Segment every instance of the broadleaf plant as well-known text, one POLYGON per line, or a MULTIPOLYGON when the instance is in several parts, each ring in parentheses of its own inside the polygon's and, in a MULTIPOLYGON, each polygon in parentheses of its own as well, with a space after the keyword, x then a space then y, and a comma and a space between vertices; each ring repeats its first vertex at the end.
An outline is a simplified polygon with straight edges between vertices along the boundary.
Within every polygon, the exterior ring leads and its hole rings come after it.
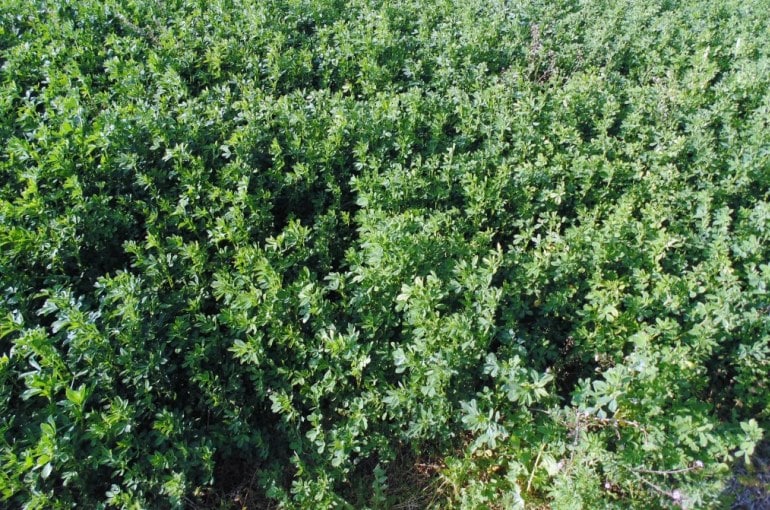
POLYGON ((766 477, 770 415, 770 5, 760 0, 483 1, 183 0, 0 0, 0 502, 7 508, 712 508, 732 505, 739 471, 766 477))

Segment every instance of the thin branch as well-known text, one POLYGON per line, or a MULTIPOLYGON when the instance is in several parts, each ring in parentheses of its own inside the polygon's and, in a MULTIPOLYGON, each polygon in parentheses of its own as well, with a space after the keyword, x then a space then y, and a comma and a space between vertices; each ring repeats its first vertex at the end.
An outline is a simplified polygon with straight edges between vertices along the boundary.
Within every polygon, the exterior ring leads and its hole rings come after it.
POLYGON ((542 444, 539 450, 536 458, 531 472, 527 483, 526 492, 529 492, 533 481, 534 475, 537 469, 541 455, 546 444, 542 444))
POLYGON ((657 470, 641 468, 627 468, 631 471, 637 473, 642 473, 662 475, 669 475, 689 472, 699 470, 703 468, 703 463, 699 461, 689 467, 670 470, 657 470))
POLYGON ((677 500, 681 498, 676 498, 674 494, 660 487, 646 479, 641 476, 637 475, 637 478, 642 482, 647 485, 660 494, 672 499, 677 500))

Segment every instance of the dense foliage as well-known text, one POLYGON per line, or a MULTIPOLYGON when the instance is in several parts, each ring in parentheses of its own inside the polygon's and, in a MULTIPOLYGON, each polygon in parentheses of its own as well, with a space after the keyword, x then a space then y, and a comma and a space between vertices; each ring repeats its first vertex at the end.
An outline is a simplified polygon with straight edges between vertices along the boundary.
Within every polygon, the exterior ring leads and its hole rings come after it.
POLYGON ((241 504, 301 508, 386 508, 429 495, 418 504, 457 508, 516 508, 528 503, 556 508, 703 507, 730 505, 731 465, 750 462, 770 421, 770 7, 766 0, 486 0, 478 2, 447 0, 0 0, 0 497, 6 506, 30 508, 157 508, 227 504, 240 486, 241 504), (426 486, 410 492, 399 481, 409 469, 426 473, 426 486))

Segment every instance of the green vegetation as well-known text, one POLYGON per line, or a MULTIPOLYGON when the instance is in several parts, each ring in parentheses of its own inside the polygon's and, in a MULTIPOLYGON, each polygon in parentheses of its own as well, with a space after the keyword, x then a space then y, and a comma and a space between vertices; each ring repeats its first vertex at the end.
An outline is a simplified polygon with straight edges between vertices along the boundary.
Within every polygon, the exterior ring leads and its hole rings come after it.
POLYGON ((390 508, 409 505, 442 508, 729 508, 734 466, 749 474, 770 423, 770 8, 767 0, 382 0, 0 0, 0 502, 10 508, 390 508))

